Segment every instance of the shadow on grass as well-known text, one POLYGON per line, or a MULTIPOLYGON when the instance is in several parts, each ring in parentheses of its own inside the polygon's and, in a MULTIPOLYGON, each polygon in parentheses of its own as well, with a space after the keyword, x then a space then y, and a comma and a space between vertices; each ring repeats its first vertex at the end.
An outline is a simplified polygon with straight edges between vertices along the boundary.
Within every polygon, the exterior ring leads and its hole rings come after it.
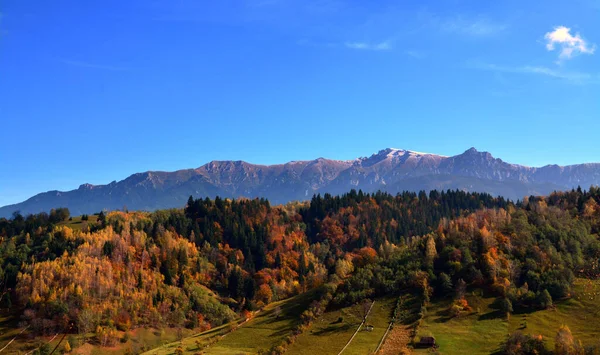
POLYGON ((400 323, 400 324, 407 325, 411 325, 417 321, 418 321, 420 317, 419 316, 417 313, 414 313, 409 316, 405 317, 400 323))
POLYGON ((447 316, 443 317, 439 317, 432 320, 436 323, 446 323, 452 319, 453 319, 453 317, 447 316))
POLYGON ((275 337, 275 338, 284 336, 289 334, 294 328, 293 326, 288 326, 284 328, 274 332, 273 333, 268 336, 270 337, 275 337))
POLYGON ((339 332, 345 332, 349 330, 350 329, 355 329, 357 325, 346 323, 346 324, 339 326, 329 326, 325 328, 318 331, 313 331, 312 334, 318 336, 323 336, 328 335, 339 332))
POLYGON ((224 328, 219 327, 191 336, 194 338, 198 338, 207 336, 208 337, 212 336, 217 335, 220 333, 226 332, 232 328, 233 328, 233 326, 230 326, 226 327, 222 327, 224 328))
POLYGON ((515 316, 522 315, 527 315, 535 313, 539 311, 547 310, 543 308, 539 308, 524 306, 516 306, 514 310, 513 315, 517 315, 515 316))
MULTIPOLYGON (((436 323, 445 323, 456 317, 451 315, 449 309, 444 308, 439 310, 434 313, 437 318, 436 318, 432 320, 436 323)), ((418 319, 418 314, 417 316, 417 321, 418 319)))
POLYGON ((400 313, 398 316, 397 323, 408 326, 414 323, 420 319, 419 314, 421 307, 421 299, 417 295, 411 294, 407 294, 403 296, 402 303, 400 307, 400 313))
POLYGON ((495 319, 502 318, 505 316, 504 312, 503 312, 499 310, 495 310, 481 315, 478 317, 478 320, 491 320, 495 319))

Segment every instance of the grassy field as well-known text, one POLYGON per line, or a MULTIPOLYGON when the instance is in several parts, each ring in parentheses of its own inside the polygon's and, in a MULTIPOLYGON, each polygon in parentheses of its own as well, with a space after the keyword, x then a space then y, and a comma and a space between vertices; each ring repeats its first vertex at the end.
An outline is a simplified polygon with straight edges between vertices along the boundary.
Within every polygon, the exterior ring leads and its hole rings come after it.
POLYGON ((355 306, 327 312, 313 322, 312 326, 297 338, 295 342, 288 349, 286 353, 291 355, 308 354, 336 354, 341 350, 351 337, 356 330, 361 321, 359 314, 359 307, 355 306))
MULTIPOLYGON (((479 291, 469 292, 466 297, 472 311, 455 318, 449 316, 447 312, 452 300, 433 299, 418 330, 416 339, 422 336, 434 336, 439 346, 438 354, 489 354, 497 351, 509 333, 517 331, 534 335, 542 335, 549 349, 553 348, 556 331, 563 324, 569 326, 575 338, 585 345, 597 344, 600 337, 600 280, 592 281, 579 279, 575 281, 573 297, 555 303, 555 307, 546 310, 530 311, 526 309, 517 309, 508 319, 492 305, 497 298, 480 295, 479 291)), ((174 354, 176 347, 181 346, 186 354, 192 354, 202 351, 206 354, 225 355, 255 354, 261 349, 267 349, 281 341, 300 321, 300 315, 312 301, 314 293, 309 293, 271 304, 253 318, 231 333, 230 330, 240 324, 240 320, 191 336, 188 329, 182 341, 176 341, 178 332, 174 329, 159 330, 142 328, 129 331, 127 340, 111 348, 101 348, 90 343, 74 349, 73 353, 85 355, 100 354, 122 354, 129 350, 137 352, 143 349, 153 349, 145 355, 165 355, 174 354)), ((354 333, 361 321, 360 305, 325 312, 312 326, 297 338, 285 354, 293 355, 338 354, 354 333)), ((374 326, 373 332, 361 330, 342 354, 369 354, 375 350, 387 327, 396 302, 396 298, 377 299, 366 322, 374 326)), ((6 313, 0 316, 0 348, 4 347, 13 337, 18 336, 2 353, 9 354, 23 354, 48 341, 53 349, 61 337, 31 338, 26 331, 19 335, 18 318, 6 313)), ((384 343, 382 354, 396 353, 399 346, 406 344, 411 322, 421 305, 415 297, 407 295, 405 315, 399 317, 407 321, 396 325, 397 335, 390 333, 388 351, 384 343), (396 337, 401 339, 394 343, 396 337)), ((426 349, 415 349, 415 353, 431 353, 426 349)))
MULTIPOLYGON (((446 312, 450 304, 451 300, 435 301, 429 308, 424 321, 417 334, 417 341, 420 336, 434 336, 439 346, 438 353, 443 354, 489 354, 497 350, 510 333, 517 331, 533 335, 542 335, 549 349, 554 348, 554 338, 558 329, 562 325, 566 325, 571 329, 573 336, 585 345, 597 344, 600 338, 600 329, 597 324, 600 319, 600 280, 592 281, 580 279, 575 281, 573 297, 566 300, 555 302, 555 307, 545 310, 529 310, 517 309, 507 321, 505 316, 492 306, 495 298, 470 295, 466 297, 474 312, 455 318, 450 318, 446 312)), ((424 353, 429 351, 420 349, 416 353, 424 353)))
MULTIPOLYGON (((311 327, 297 338, 295 343, 291 345, 286 354, 295 355, 308 354, 312 355, 317 354, 338 354, 355 332, 362 320, 359 305, 328 312, 315 321, 311 327)), ((374 351, 385 332, 389 323, 395 304, 396 298, 377 299, 370 313, 366 323, 375 326, 372 332, 361 330, 343 354, 358 354, 362 355, 369 354, 374 351)))
MULTIPOLYGON (((117 355, 124 354, 128 351, 138 352, 145 347, 149 347, 158 346, 166 342, 173 342, 176 338, 176 330, 166 330, 146 329, 142 328, 130 332, 130 339, 124 343, 120 342, 115 347, 101 347, 88 343, 73 349, 72 354, 98 355, 103 354, 113 354, 117 355)), ((60 341, 63 335, 31 338, 25 331, 14 340, 3 352, 5 354, 24 354, 36 349, 46 342, 52 350, 60 341)), ((3 328, 0 335, 0 349, 8 344, 13 337, 19 333, 19 329, 12 329, 6 330, 3 328)), ((72 336, 63 339, 58 348, 61 352, 65 344, 72 336)), ((0 325, 4 324, 0 319, 0 325)))
POLYGON ((191 353, 198 352, 211 343, 218 340, 219 337, 231 331, 235 327, 243 321, 241 319, 209 330, 183 339, 180 341, 172 342, 159 347, 144 353, 144 355, 163 355, 174 354, 176 348, 181 346, 184 351, 191 353))
POLYGON ((82 221, 81 216, 75 216, 71 217, 71 220, 69 220, 59 223, 59 225, 65 225, 69 227, 74 230, 81 230, 84 225, 86 224, 91 225, 97 222, 98 216, 94 215, 89 215, 87 221, 82 221))
POLYGON ((418 314, 420 310, 422 302, 421 298, 411 293, 405 293, 399 297, 398 301, 399 303, 394 326, 387 335, 378 355, 397 355, 403 351, 410 352, 410 347, 415 322, 419 319, 418 314))
MULTIPOLYGON (((105 354, 120 355, 128 353, 139 353, 145 349, 149 349, 166 344, 174 342, 177 338, 178 329, 173 329, 167 328, 163 329, 141 328, 129 331, 129 340, 125 342, 119 342, 115 347, 101 347, 88 343, 73 350, 72 354, 89 355, 98 355, 105 354)), ((191 331, 184 328, 182 335, 185 337, 190 335, 191 331)))
MULTIPOLYGON (((489 354, 497 350, 508 335, 508 323, 502 313, 491 307, 496 298, 477 296, 471 294, 465 298, 474 311, 453 319, 446 313, 453 300, 446 300, 436 301, 428 307, 426 315, 422 324, 417 333, 416 341, 422 336, 434 336, 439 347, 439 353, 451 355, 456 354, 489 354)), ((416 353, 426 353, 430 350, 417 348, 416 353)))
POLYGON ((509 323, 509 328, 511 332, 518 331, 534 335, 541 335, 544 337, 548 347, 553 349, 554 345, 554 338, 558 329, 562 325, 567 325, 570 329, 574 337, 579 340, 585 345, 599 344, 600 340, 600 328, 598 325, 600 321, 600 280, 591 280, 577 279, 574 286, 574 293, 572 298, 555 303, 556 307, 551 309, 520 313, 513 314, 509 323))
POLYGON ((361 330, 352 341, 350 345, 342 354, 351 354, 362 355, 374 353, 388 326, 395 306, 397 298, 396 297, 377 299, 367 319, 366 324, 375 326, 374 327, 373 331, 361 330))
POLYGON ((5 347, 12 339, 16 337, 15 341, 10 344, 3 352, 9 354, 17 354, 25 352, 35 346, 35 340, 29 339, 27 331, 20 334, 22 329, 18 325, 18 318, 3 311, 3 314, 0 318, 0 349, 5 347))
MULTIPOLYGON (((131 351, 138 354, 142 349, 148 349, 160 346, 167 343, 171 343, 177 339, 177 329, 164 329, 160 330, 145 328, 138 328, 128 332, 128 339, 125 341, 119 341, 116 346, 107 348, 88 343, 73 349, 72 354, 92 355, 109 354, 119 355, 131 351)), ((18 327, 18 317, 7 314, 0 316, 0 349, 7 345, 14 337, 16 339, 1 352, 4 354, 25 354, 39 347, 47 342, 51 349, 58 345, 63 335, 40 337, 33 337, 26 331, 19 334, 22 329, 18 327)), ((73 334, 66 337, 60 344, 57 350, 62 350, 66 341, 80 338, 73 334)), ((183 336, 189 335, 190 330, 184 330, 183 336)), ((119 336, 123 338, 125 332, 120 332, 119 336)))
POLYGON ((254 318, 233 332, 228 334, 216 343, 205 349, 205 354, 225 355, 256 354, 261 349, 267 349, 278 343, 290 333, 293 328, 301 322, 300 317, 301 313, 307 309, 314 296, 314 292, 309 292, 288 299, 270 304, 254 318))

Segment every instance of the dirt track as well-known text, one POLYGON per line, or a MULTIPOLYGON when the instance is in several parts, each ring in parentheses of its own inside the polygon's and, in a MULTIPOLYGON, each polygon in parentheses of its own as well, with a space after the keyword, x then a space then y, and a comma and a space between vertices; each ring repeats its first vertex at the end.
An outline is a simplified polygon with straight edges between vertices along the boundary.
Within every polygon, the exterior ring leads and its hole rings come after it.
POLYGON ((383 345, 377 355, 391 355, 408 354, 412 354, 412 350, 407 347, 410 341, 410 331, 408 326, 398 324, 391 330, 386 339, 383 345))

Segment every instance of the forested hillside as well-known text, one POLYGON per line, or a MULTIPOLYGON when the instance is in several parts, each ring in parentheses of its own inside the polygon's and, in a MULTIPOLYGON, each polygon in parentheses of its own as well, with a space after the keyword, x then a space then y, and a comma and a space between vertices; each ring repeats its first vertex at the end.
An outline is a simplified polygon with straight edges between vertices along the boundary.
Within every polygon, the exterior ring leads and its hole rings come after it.
MULTIPOLYGON (((1 308, 32 336, 71 334, 80 346, 87 342, 99 347, 114 346, 126 334, 142 327, 201 330, 213 328, 241 317, 247 318, 267 304, 318 288, 316 302, 302 315, 305 326, 326 309, 356 304, 364 299, 407 292, 420 294, 426 303, 433 297, 450 297, 455 300, 451 310, 456 316, 469 307, 464 294, 470 288, 482 289, 498 298, 499 308, 508 313, 521 306, 533 310, 550 307, 554 302, 572 297, 574 278, 596 279, 600 273, 600 188, 554 193, 547 197, 532 197, 516 203, 489 195, 456 191, 389 194, 380 192, 369 194, 354 190, 341 196, 317 195, 310 202, 273 206, 266 200, 189 199, 186 208, 152 212, 113 212, 80 218, 76 225, 65 208, 26 217, 16 214, 11 219, 0 219, 0 278, 2 282, 1 308)), ((286 350, 281 347, 269 351, 277 353, 286 350)))

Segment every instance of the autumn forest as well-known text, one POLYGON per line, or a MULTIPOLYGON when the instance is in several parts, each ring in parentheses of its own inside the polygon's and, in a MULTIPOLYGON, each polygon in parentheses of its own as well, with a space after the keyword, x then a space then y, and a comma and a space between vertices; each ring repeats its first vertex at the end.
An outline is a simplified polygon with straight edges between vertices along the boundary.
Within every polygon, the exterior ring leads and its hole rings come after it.
MULTIPOLYGON (((600 274, 600 189, 592 187, 513 201, 483 193, 455 191, 407 192, 395 195, 380 192, 369 194, 353 190, 341 196, 315 195, 310 201, 274 206, 264 199, 190 199, 184 208, 150 212, 126 211, 100 212, 94 215, 70 216, 68 209, 58 208, 46 213, 0 219, 0 269, 2 314, 10 318, 18 329, 26 329, 27 339, 46 339, 57 334, 64 338, 59 351, 68 352, 91 343, 96 349, 111 349, 137 328, 168 329, 172 332, 201 333, 240 319, 248 319, 270 304, 298 295, 310 295, 312 301, 301 313, 298 324, 277 344, 267 347, 256 343, 256 352, 282 354, 326 312, 386 296, 410 294, 417 298, 415 327, 437 300, 448 300, 447 317, 460 317, 474 309, 467 296, 477 290, 493 297, 501 319, 517 313, 548 309, 577 294, 573 284, 579 280, 596 280, 600 274)), ((598 354, 598 344, 583 344, 556 323, 552 332, 564 332, 551 344, 531 333, 513 331, 504 338, 498 351, 509 354, 549 353, 566 354, 598 354)), ((52 349, 34 340, 31 350, 39 354, 49 353, 52 349)), ((142 344, 126 351, 137 354, 150 349, 142 344)))

